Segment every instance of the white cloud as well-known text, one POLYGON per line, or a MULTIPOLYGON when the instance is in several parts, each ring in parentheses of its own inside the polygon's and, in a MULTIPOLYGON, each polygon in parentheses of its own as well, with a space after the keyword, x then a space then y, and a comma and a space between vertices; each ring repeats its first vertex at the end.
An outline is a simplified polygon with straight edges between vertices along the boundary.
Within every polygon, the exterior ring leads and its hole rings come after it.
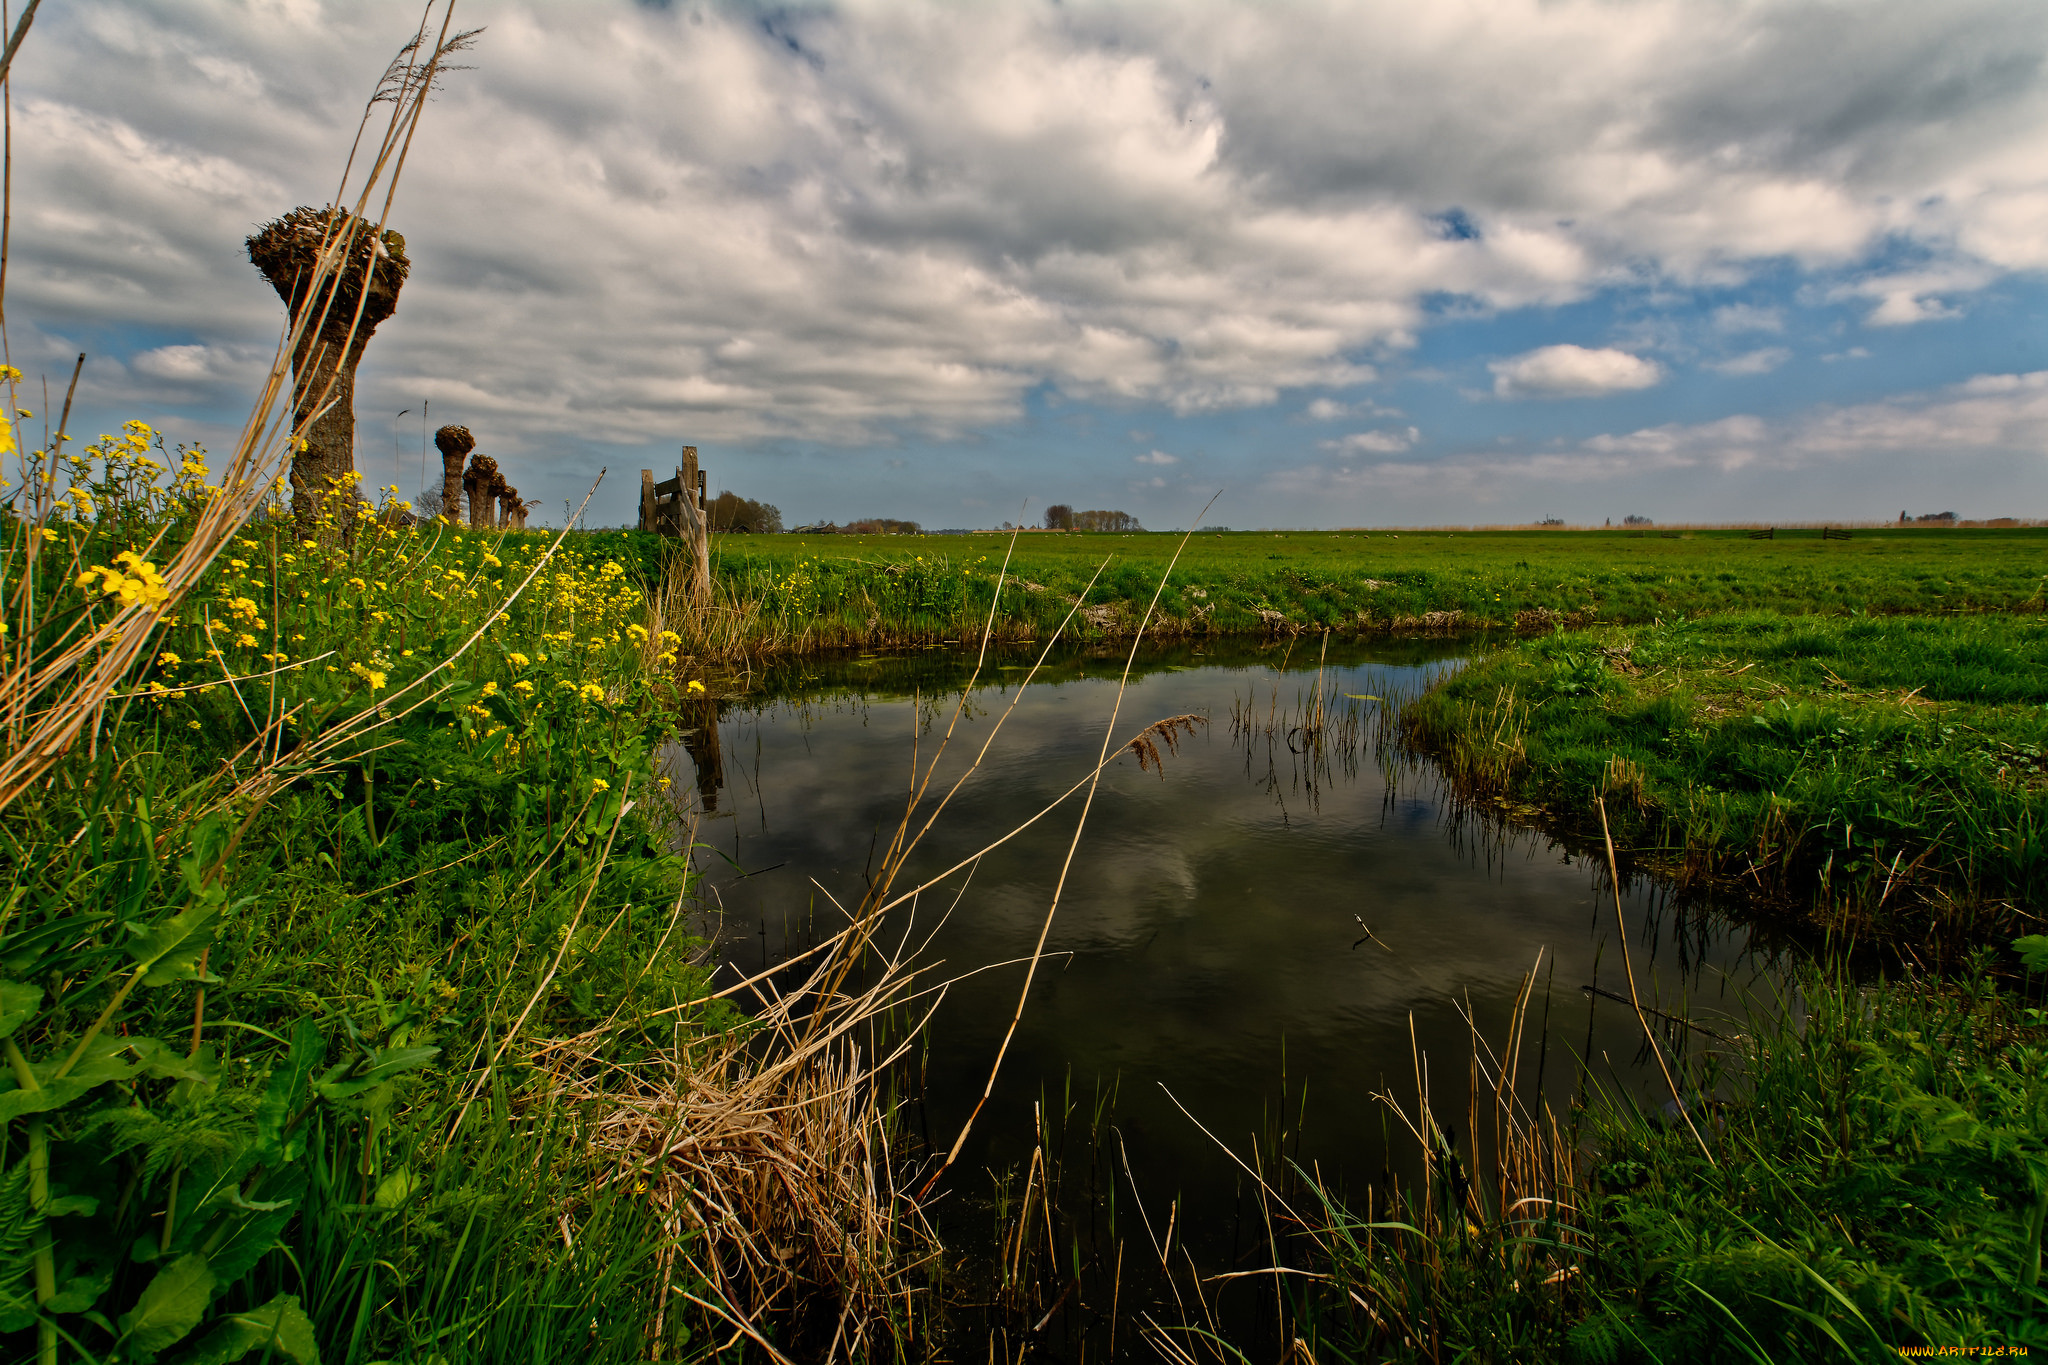
POLYGON ((1901 452, 1939 459, 1971 451, 2036 452, 2048 447, 2048 370, 2028 373, 1979 376, 1938 391, 1855 405, 1818 407, 1796 417, 1772 422, 1741 415, 1703 424, 1673 424, 1587 440, 1583 449, 1601 455, 1620 453, 1670 458, 1683 464, 1733 469, 1761 462, 1772 468, 1795 469, 1821 461, 1853 460, 1885 452, 1901 452))
POLYGON ((200 381, 213 377, 213 348, 198 344, 162 346, 136 355, 130 363, 137 372, 154 378, 177 381, 200 381))
POLYGON ((1163 466, 1179 463, 1178 457, 1159 450, 1155 449, 1146 454, 1133 457, 1135 463, 1163 466))
POLYGON ((1339 470, 1316 465, 1278 471, 1269 480, 1276 494, 1314 503, 1340 517, 1348 499, 1361 507, 1384 508, 1391 497, 1440 508, 1465 507, 1464 519, 1486 521, 1485 509, 1543 497, 1609 498, 1618 490, 1663 489, 1705 520, 1731 514, 1700 506, 1705 489, 1741 517, 1855 516, 1871 492, 1916 496, 1953 497, 1954 471, 2003 469, 2039 503, 2039 452, 2048 446, 2048 371, 1980 376, 1946 388, 1863 404, 1818 407, 1782 420, 1739 414, 1704 423, 1674 424, 1595 436, 1572 449, 1534 453, 1467 452, 1440 459, 1385 460, 1339 470), (1786 493, 1797 486, 1803 506, 1790 505, 1786 493))
POLYGON ((1384 418, 1397 418, 1404 415, 1401 410, 1365 398, 1349 404, 1328 398, 1319 398, 1309 403, 1301 412, 1307 420, 1323 422, 1341 420, 1349 417, 1384 418))
POLYGON ((1745 304, 1717 307, 1712 313, 1712 325, 1716 331, 1726 334, 1735 334, 1751 332, 1781 333, 1784 329, 1782 313, 1779 308, 1745 304))
POLYGON ((1718 361, 1707 363, 1706 368, 1728 376, 1747 376, 1765 374, 1775 369, 1791 357, 1792 352, 1786 347, 1767 347, 1757 349, 1718 361))
POLYGON ((1539 348, 1504 361, 1490 363, 1496 395, 1503 398, 1537 397, 1542 398, 1585 397, 1644 389, 1656 385, 1663 376, 1657 363, 1621 350, 1609 348, 1591 349, 1567 343, 1539 348))
MULTIPOLYGON (((1019 418, 1030 394, 1203 413, 1364 383, 1414 344, 1439 298, 1480 314, 1581 301, 1601 291, 1735 283, 1791 266, 1869 303, 1873 324, 1948 316, 2008 273, 2048 266, 2048 39, 2035 0, 1724 6, 1657 0, 1618 8, 1589 0, 1130 5, 881 1, 776 9, 487 0, 466 17, 490 30, 422 124, 394 214, 417 264, 397 314, 370 346, 358 411, 394 411, 425 396, 504 450, 549 460, 571 440, 844 445, 960 435, 1019 418), (1864 274, 1879 255, 1927 262, 1910 273, 1864 274)), ((365 93, 414 17, 398 0, 85 0, 41 13, 17 84, 10 314, 56 338, 138 328, 145 354, 88 369, 87 387, 111 403, 113 375, 230 405, 248 396, 247 361, 272 339, 281 307, 239 253, 246 232, 292 204, 326 202, 365 93)), ((1655 363, 1626 351, 1544 348, 1495 369, 1502 396, 1607 393, 1656 383, 1655 363)), ((1725 336, 1782 328, 1774 309, 1745 304, 1714 315, 1725 336)), ((1392 417, 1367 405, 1322 397, 1304 405, 1308 421, 1392 417)))
POLYGON ((1396 453, 1410 449, 1420 437, 1419 429, 1412 425, 1404 430, 1385 430, 1358 432, 1318 443, 1320 448, 1338 453, 1396 453))

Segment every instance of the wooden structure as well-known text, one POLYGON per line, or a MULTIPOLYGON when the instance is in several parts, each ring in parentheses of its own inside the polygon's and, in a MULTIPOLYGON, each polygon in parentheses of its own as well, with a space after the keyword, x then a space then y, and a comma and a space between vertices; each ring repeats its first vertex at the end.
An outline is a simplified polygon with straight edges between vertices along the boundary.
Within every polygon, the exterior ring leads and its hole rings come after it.
POLYGON ((711 596, 708 550, 708 518, 706 508, 706 475, 699 465, 696 446, 683 446, 680 463, 674 478, 656 482, 652 470, 642 470, 639 530, 682 539, 690 599, 697 606, 707 605, 711 596))
POLYGON ((1839 540, 1846 541, 1852 538, 1852 531, 1847 528, 1834 528, 1824 527, 1822 533, 1822 540, 1839 540))

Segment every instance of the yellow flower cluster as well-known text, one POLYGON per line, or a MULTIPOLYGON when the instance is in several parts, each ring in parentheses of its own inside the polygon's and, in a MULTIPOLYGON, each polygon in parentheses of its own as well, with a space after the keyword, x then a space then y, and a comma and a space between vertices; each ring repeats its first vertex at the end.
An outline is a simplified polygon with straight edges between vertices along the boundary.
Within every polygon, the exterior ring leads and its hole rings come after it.
POLYGON ((152 608, 164 606, 168 599, 168 589, 154 563, 143 559, 134 551, 124 551, 114 556, 114 567, 95 565, 76 578, 78 588, 94 591, 94 579, 98 578, 97 592, 103 597, 116 597, 123 607, 140 603, 152 608))

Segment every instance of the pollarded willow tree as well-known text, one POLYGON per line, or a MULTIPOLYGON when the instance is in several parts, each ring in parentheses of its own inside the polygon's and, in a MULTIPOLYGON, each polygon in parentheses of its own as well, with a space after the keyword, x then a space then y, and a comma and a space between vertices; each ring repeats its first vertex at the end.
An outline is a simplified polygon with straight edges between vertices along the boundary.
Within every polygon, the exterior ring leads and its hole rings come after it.
POLYGON ((285 301, 299 336, 293 355, 296 415, 306 445, 294 458, 291 474, 294 516, 304 534, 315 531, 324 505, 329 506, 344 537, 352 529, 357 501, 346 477, 354 472, 354 387, 356 371, 372 333, 394 313, 409 267, 402 236, 394 231, 377 232, 375 225, 342 209, 297 207, 246 239, 250 259, 285 301), (320 290, 310 288, 322 251, 339 238, 344 263, 320 290))

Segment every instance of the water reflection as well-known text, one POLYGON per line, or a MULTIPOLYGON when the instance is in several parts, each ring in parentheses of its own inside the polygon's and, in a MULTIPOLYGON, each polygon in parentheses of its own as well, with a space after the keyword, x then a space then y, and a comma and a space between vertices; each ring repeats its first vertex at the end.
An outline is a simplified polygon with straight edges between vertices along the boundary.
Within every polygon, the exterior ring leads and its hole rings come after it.
MULTIPOLYGON (((1547 1086, 1562 1103, 1585 1056, 1597 1077, 1655 1100, 1639 1027, 1626 1004, 1604 867, 1450 802, 1426 769, 1372 743, 1384 707, 1457 663, 1455 642, 1173 647, 1146 653, 1122 704, 1119 740, 1163 716, 1207 716, 1155 765, 1128 751, 1107 770, 1048 939, 1048 956, 994 1096, 963 1159, 967 1168, 1010 1164, 1030 1148, 1033 1102, 1066 1086, 1116 1088, 1118 1124, 1152 1195, 1188 1190, 1195 1242, 1223 1245, 1237 1171, 1167 1095, 1240 1150, 1283 1101, 1307 1106, 1291 1153, 1342 1181, 1370 1182, 1392 1161, 1376 1090, 1413 1096, 1419 1072, 1434 1067, 1441 1087, 1465 1076, 1472 1026, 1498 1033, 1526 973, 1541 962, 1531 1027, 1543 1029, 1547 1086)), ((760 678, 748 696, 705 706, 670 775, 700 792, 699 854, 718 914, 704 926, 735 970, 760 971, 842 924, 834 903, 857 903, 908 805, 914 762, 929 762, 972 662, 940 653, 808 661, 760 678)), ((1024 698, 983 765, 931 832, 906 875, 930 875, 974 853, 1050 802, 1095 764, 1123 665, 1121 652, 1081 649, 1063 654, 1024 698)), ((914 907, 925 925, 955 904, 932 949, 946 975, 1026 957, 1040 934, 1078 813, 1078 801, 986 855, 914 907)), ((1740 938, 1641 883, 1622 896, 1644 1004, 1728 1033, 1756 976, 1740 938)), ((1023 968, 989 970, 954 987, 929 1033, 925 1124, 943 1148, 973 1104, 1015 1006, 1023 968)), ((1014 696, 1029 659, 1000 656, 985 671, 932 786, 950 787, 1014 696)))

